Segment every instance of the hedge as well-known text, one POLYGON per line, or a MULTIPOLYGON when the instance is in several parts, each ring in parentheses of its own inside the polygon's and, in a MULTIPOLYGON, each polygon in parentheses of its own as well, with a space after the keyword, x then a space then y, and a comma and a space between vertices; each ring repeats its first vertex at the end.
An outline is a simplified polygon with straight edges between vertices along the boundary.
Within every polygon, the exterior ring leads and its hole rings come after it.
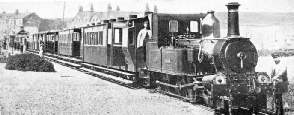
POLYGON ((55 72, 54 67, 52 63, 37 55, 29 53, 25 53, 27 54, 17 54, 12 56, 8 58, 5 69, 11 70, 28 71, 45 72, 55 72))

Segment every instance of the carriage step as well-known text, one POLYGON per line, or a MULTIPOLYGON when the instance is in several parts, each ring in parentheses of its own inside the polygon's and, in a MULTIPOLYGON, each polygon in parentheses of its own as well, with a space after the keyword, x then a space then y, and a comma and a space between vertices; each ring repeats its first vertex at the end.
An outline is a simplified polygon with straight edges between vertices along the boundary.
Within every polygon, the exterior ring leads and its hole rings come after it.
POLYGON ((110 75, 100 72, 95 71, 90 69, 84 68, 80 68, 81 70, 91 73, 101 76, 109 78, 115 80, 125 83, 129 84, 134 83, 132 81, 123 79, 123 78, 118 77, 110 75))
POLYGON ((100 66, 90 64, 86 63, 82 63, 80 64, 89 68, 87 69, 96 69, 101 70, 112 73, 116 73, 121 75, 130 76, 135 76, 135 74, 130 73, 117 70, 113 69, 100 66))

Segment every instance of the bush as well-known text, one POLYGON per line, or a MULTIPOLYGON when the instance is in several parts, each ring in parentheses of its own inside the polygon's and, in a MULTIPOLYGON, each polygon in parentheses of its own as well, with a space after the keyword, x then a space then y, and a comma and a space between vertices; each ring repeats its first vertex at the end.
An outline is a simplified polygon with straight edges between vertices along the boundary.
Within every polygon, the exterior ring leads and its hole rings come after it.
POLYGON ((52 63, 48 61, 43 58, 42 58, 37 55, 28 53, 26 54, 18 54, 10 57, 7 61, 6 66, 5 68, 9 70, 29 71, 44 72, 55 72, 54 67, 52 63))

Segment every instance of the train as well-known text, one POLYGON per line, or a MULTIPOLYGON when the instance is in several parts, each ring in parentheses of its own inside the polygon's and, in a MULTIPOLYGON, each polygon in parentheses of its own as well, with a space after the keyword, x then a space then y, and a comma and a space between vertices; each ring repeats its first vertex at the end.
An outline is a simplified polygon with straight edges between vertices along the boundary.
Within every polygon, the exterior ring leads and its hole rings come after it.
POLYGON ((130 15, 126 20, 123 16, 116 19, 103 20, 101 23, 92 23, 82 27, 67 29, 41 32, 28 36, 28 50, 38 51, 40 44, 44 44, 44 51, 53 54, 79 58, 85 63, 116 70, 129 77, 123 77, 141 86, 156 89, 167 94, 176 96, 191 102, 202 102, 206 105, 215 109, 215 114, 237 115, 238 109, 242 108, 246 108, 250 114, 258 114, 258 112, 269 111, 275 114, 283 114, 282 94, 288 91, 289 82, 274 82, 265 72, 256 72, 255 70, 258 60, 258 54, 256 48, 249 38, 240 36, 239 27, 239 20, 238 9, 240 4, 236 2, 231 2, 226 5, 228 9, 228 32, 227 37, 220 38, 220 24, 213 11, 208 11, 207 13, 183 14, 170 14, 146 12, 144 17, 137 17, 137 15, 130 15), (143 28, 147 20, 149 28, 148 31, 153 35, 144 40, 144 46, 139 45, 138 35, 143 28), (274 100, 272 106, 268 106, 268 100, 272 96, 274 100))

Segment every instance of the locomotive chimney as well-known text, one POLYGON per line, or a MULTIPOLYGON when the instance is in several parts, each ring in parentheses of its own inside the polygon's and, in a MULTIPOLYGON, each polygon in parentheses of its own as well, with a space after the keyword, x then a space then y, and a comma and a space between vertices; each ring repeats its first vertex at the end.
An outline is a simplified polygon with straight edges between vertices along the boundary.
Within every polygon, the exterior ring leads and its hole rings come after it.
POLYGON ((226 36, 231 37, 236 37, 240 36, 239 29, 239 22, 238 7, 241 5, 236 2, 231 2, 232 3, 228 3, 226 6, 228 7, 228 35, 226 36))

